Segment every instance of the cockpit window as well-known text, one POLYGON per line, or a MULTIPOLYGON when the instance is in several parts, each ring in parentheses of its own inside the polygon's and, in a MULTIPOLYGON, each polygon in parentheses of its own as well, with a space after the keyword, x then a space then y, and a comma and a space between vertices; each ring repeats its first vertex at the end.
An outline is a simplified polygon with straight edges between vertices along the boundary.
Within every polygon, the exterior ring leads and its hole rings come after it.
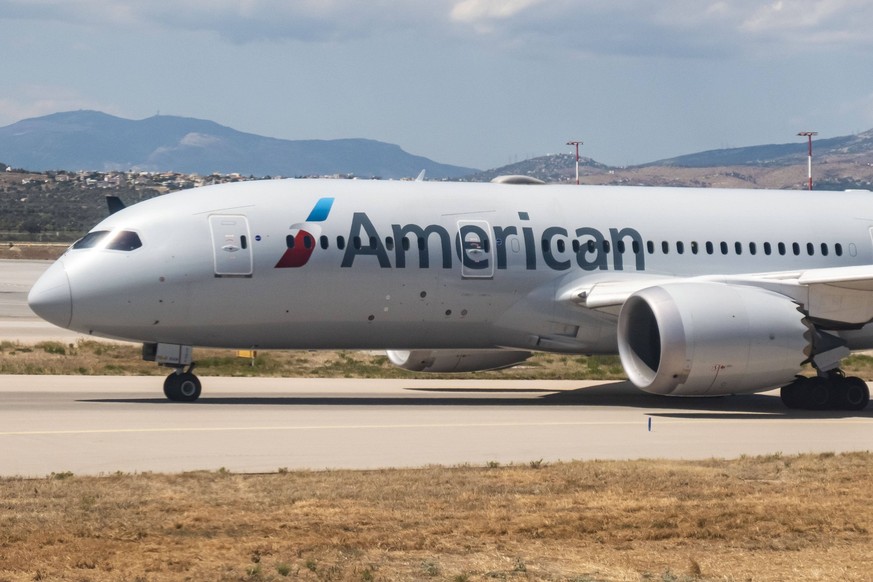
POLYGON ((85 235, 71 247, 75 250, 99 247, 110 250, 125 251, 131 251, 141 247, 142 243, 137 233, 130 231, 95 231, 85 235))
POLYGON ((135 232, 129 231, 119 231, 107 244, 106 248, 112 250, 127 251, 131 251, 141 247, 142 245, 140 238, 135 232))
POLYGON ((72 249, 83 249, 92 248, 98 245, 104 238, 110 234, 110 231, 95 231, 87 234, 73 245, 72 249))

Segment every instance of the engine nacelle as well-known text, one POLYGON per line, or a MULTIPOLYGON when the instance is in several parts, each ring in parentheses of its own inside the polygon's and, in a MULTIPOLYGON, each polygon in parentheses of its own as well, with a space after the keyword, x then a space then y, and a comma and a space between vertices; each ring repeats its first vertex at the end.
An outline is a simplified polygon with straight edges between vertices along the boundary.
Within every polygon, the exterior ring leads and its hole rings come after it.
POLYGON ((641 290, 629 297, 621 311, 618 324, 618 345, 622 364, 632 383, 642 390, 658 394, 681 395, 720 395, 760 391, 791 382, 811 353, 811 334, 797 305, 788 297, 758 288, 707 282, 670 283, 641 290))
POLYGON ((506 350, 388 350, 387 354, 392 364, 407 370, 440 373, 465 372, 491 370, 509 367, 522 362, 529 358, 533 353, 526 351, 506 350))

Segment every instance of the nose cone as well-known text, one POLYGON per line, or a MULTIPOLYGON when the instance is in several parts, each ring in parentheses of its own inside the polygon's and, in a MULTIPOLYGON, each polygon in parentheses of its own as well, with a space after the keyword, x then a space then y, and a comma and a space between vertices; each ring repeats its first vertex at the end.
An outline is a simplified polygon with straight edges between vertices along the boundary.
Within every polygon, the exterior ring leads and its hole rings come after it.
POLYGON ((38 316, 59 327, 68 328, 71 322, 72 312, 72 298, 69 280, 62 262, 56 260, 37 281, 30 291, 28 297, 28 305, 38 316))

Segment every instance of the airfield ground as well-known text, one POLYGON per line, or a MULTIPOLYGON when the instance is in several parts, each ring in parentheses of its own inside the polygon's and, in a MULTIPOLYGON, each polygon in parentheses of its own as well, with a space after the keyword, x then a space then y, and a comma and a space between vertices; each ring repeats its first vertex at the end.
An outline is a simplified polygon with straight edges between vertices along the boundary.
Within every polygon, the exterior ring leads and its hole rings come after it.
MULTIPOLYGON (((658 460, 549 463, 534 459, 524 464, 346 471, 290 471, 277 467, 275 473, 248 475, 223 471, 174 474, 116 474, 86 478, 61 471, 41 479, 0 478, 0 580, 360 580, 454 580, 668 581, 869 580, 873 547, 870 528, 873 514, 869 501, 873 453, 773 455, 725 460, 672 461, 658 460)), ((130 346, 53 342, 29 345, 5 341, 0 348, 0 366, 8 373, 32 373, 36 369, 57 373, 142 374, 130 346)), ((299 370, 307 354, 293 353, 275 359, 247 362, 226 354, 211 355, 218 374, 289 373, 285 366, 299 370)), ((378 356, 335 353, 311 362, 314 376, 326 369, 343 376, 367 370, 381 374, 378 356)), ((611 361, 584 362, 558 358, 536 362, 523 373, 567 373, 572 367, 584 374, 612 374, 611 361)), ((862 356, 856 373, 870 380, 873 366, 862 356)))
POLYGON ((80 477, 62 473, 38 480, 7 479, 0 481, 0 578, 4 580, 318 580, 610 580, 621 581, 738 580, 869 580, 873 511, 868 498, 873 469, 873 454, 858 453, 695 461, 577 462, 550 465, 534 461, 526 465, 363 471, 279 472, 259 475, 235 475, 228 472, 80 477))

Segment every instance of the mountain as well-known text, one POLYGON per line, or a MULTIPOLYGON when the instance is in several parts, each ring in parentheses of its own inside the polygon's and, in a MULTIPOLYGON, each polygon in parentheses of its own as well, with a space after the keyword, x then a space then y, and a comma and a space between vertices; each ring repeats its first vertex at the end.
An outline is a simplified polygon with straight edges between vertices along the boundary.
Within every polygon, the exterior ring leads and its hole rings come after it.
MULTIPOLYGON (((764 145, 706 151, 629 167, 609 167, 587 158, 580 158, 581 183, 590 185, 601 184, 657 186, 792 189, 805 188, 807 184, 807 142, 799 137, 797 143, 764 145)), ((813 172, 814 188, 833 190, 856 189, 873 189, 873 129, 859 134, 813 141, 813 172)), ((487 181, 498 175, 525 175, 548 182, 573 182, 575 173, 575 157, 570 154, 553 154, 478 173, 464 179, 472 181, 487 181)))
POLYGON ((442 164, 406 152, 396 145, 364 139, 312 140, 282 140, 242 132, 206 120, 160 115, 141 120, 129 120, 94 111, 81 110, 54 114, 25 120, 0 128, 0 159, 11 166, 37 170, 117 170, 172 171, 205 175, 215 172, 262 176, 311 176, 350 174, 362 177, 402 178, 416 176, 424 169, 430 179, 454 178, 474 173, 475 169, 442 164))
MULTIPOLYGON (((775 144, 713 150, 690 154, 643 164, 643 166, 669 166, 691 168, 730 166, 792 165, 806 161, 808 153, 806 138, 798 137, 798 141, 785 144, 775 144)), ((839 155, 845 161, 852 157, 862 156, 868 159, 873 151, 873 129, 859 134, 825 139, 814 139, 813 145, 815 158, 826 158, 839 155)))
MULTIPOLYGON (((490 170, 481 171, 466 177, 465 181, 480 182, 489 181, 499 176, 514 175, 520 175, 529 176, 547 182, 566 182, 575 178, 575 154, 550 154, 549 155, 532 158, 490 170)), ((580 173, 595 174, 607 172, 610 168, 603 164, 586 157, 580 157, 580 173)))

